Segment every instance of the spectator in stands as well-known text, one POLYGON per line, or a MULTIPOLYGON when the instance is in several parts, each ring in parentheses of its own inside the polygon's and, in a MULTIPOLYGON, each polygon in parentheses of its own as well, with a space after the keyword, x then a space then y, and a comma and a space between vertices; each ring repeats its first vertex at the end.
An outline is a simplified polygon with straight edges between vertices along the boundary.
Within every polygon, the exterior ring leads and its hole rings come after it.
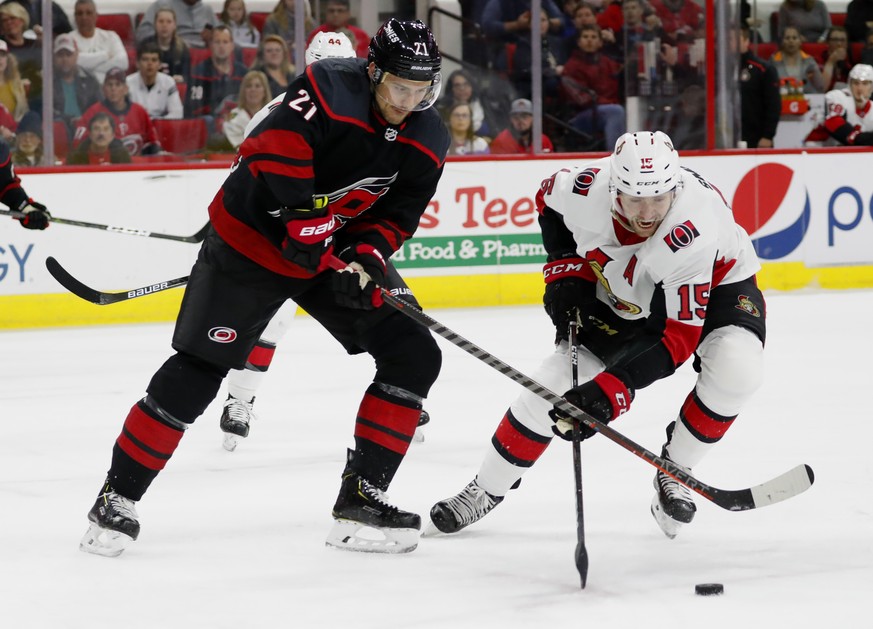
POLYGON ((7 43, 0 38, 0 104, 4 105, 16 121, 20 121, 28 110, 28 103, 23 81, 18 70, 18 62, 14 55, 9 55, 7 43))
POLYGON ((78 52, 77 45, 71 34, 58 35, 54 42, 53 53, 54 76, 53 91, 53 115, 56 120, 62 120, 71 130, 74 120, 80 118, 86 110, 99 101, 101 97, 101 91, 100 84, 94 75, 78 65, 78 52))
POLYGON ((867 33, 866 37, 865 46, 862 50, 861 58, 861 62, 869 65, 873 65, 873 29, 870 29, 867 33))
POLYGON ((104 99, 90 107, 83 115, 77 125, 73 140, 74 147, 83 141, 94 117, 102 113, 109 115, 113 121, 113 132, 123 144, 129 154, 133 156, 154 154, 161 151, 154 126, 147 112, 142 106, 132 102, 128 96, 128 88, 124 71, 116 68, 107 72, 103 85, 104 99))
POLYGON ((867 34, 873 27, 873 0, 851 0, 848 5, 845 26, 849 35, 850 42, 862 42, 866 41, 867 34))
POLYGON ((275 97, 285 92, 288 86, 294 77, 294 69, 289 60, 289 52, 284 39, 277 35, 266 35, 262 42, 259 58, 251 69, 261 71, 266 75, 269 82, 271 97, 275 97))
POLYGON ((42 140, 42 124, 40 116, 35 112, 27 112, 20 121, 17 129, 11 157, 14 166, 42 166, 44 152, 42 140))
POLYGON ((350 23, 351 15, 349 0, 326 0, 325 21, 312 32, 307 39, 309 44, 318 32, 338 32, 348 30, 354 37, 349 39, 355 43, 356 56, 362 58, 367 58, 370 39, 369 35, 361 28, 350 23))
POLYGON ((603 47, 602 51, 609 56, 615 58, 621 58, 623 55, 619 53, 616 47, 616 36, 614 31, 610 28, 605 28, 599 25, 597 9, 588 1, 583 1, 578 4, 573 16, 574 31, 572 36, 565 39, 565 47, 568 58, 577 47, 577 39, 582 27, 586 25, 593 25, 600 26, 601 38, 603 42, 603 47))
POLYGON ((454 103, 464 103, 469 105, 472 113, 472 127, 474 134, 490 138, 497 129, 493 122, 492 117, 483 104, 479 96, 479 92, 476 80, 470 73, 463 69, 459 69, 452 72, 445 82, 444 93, 437 106, 446 120, 449 110, 454 103))
POLYGON ((14 141, 17 124, 12 115, 4 105, 0 104, 0 141, 3 141, 10 146, 14 141))
POLYGON ((225 100, 233 101, 238 93, 242 79, 248 70, 243 64, 235 60, 233 36, 228 26, 221 24, 215 28, 210 46, 210 56, 195 67, 192 71, 185 104, 185 117, 206 116, 210 117, 208 123, 214 133, 214 118, 224 111, 226 105, 225 100))
POLYGON ((256 48, 260 45, 261 34, 259 30, 253 25, 249 16, 244 0, 225 0, 222 11, 219 15, 220 21, 231 29, 235 45, 240 48, 256 48))
POLYGON ((795 27, 804 42, 824 42, 827 33, 831 26, 830 14, 823 0, 784 0, 779 8, 778 19, 778 35, 780 42, 787 27, 795 27))
MULTIPOLYGON (((37 38, 41 39, 43 34, 42 23, 42 0, 5 0, 4 4, 8 4, 12 2, 19 4, 27 11, 29 24, 37 38)), ((63 33, 68 33, 73 30, 69 19, 65 12, 56 2, 52 1, 51 5, 52 11, 52 39, 63 33)))
MULTIPOLYGON (((499 133, 490 144, 490 154, 511 154, 522 153, 533 154, 532 136, 533 116, 533 107, 531 101, 527 99, 518 99, 512 102, 510 113, 510 127, 499 133)), ((554 150, 552 142, 546 135, 542 133, 542 152, 546 153, 554 150)))
POLYGON ((599 25, 603 31, 609 30, 617 34, 621 29, 624 23, 624 10, 622 0, 610 0, 598 10, 597 20, 599 25))
POLYGON ((472 110, 468 103, 456 102, 445 111, 444 120, 450 133, 451 143, 447 155, 480 155, 489 153, 489 146, 487 141, 474 133, 472 121, 472 110))
POLYGON ((747 26, 749 29, 750 41, 756 45, 764 41, 758 29, 763 25, 763 21, 757 17, 757 13, 753 14, 751 3, 747 0, 741 0, 740 15, 740 23, 741 27, 747 26))
POLYGON ((237 149, 243 141, 246 127, 256 113, 270 102, 271 98, 267 76, 262 72, 253 70, 244 75, 237 100, 238 106, 231 110, 224 120, 223 131, 227 141, 229 149, 237 149))
POLYGON ((841 26, 834 26, 828 31, 827 40, 827 48, 818 60, 822 70, 823 83, 826 91, 847 86, 848 74, 853 64, 850 49, 848 45, 848 35, 846 29, 841 26))
POLYGON ((577 39, 577 45, 563 69, 561 77, 562 99, 576 114, 568 121, 573 127, 592 136, 596 133, 603 133, 605 148, 614 147, 618 138, 626 132, 626 115, 621 100, 621 82, 623 75, 623 65, 601 53, 603 43, 599 25, 583 25, 577 39))
POLYGON ((16 57, 22 79, 32 108, 37 110, 41 107, 42 83, 42 54, 40 40, 24 36, 30 25, 30 17, 25 7, 16 2, 9 2, 0 6, 0 35, 7 44, 8 52, 16 57))
POLYGON ((772 55, 771 60, 779 75, 781 84, 792 83, 802 85, 804 93, 822 93, 824 89, 824 83, 821 72, 815 59, 801 49, 801 35, 796 27, 789 26, 784 29, 779 49, 772 55))
POLYGON ((155 34, 144 39, 141 43, 155 42, 160 50, 161 66, 160 71, 173 77, 177 83, 187 83, 190 77, 191 66, 189 46, 177 33, 175 11, 171 8, 161 8, 156 11, 154 21, 155 34))
POLYGON ((176 83, 171 76, 160 72, 160 51, 156 42, 147 42, 140 45, 137 52, 137 71, 126 78, 130 100, 145 108, 152 120, 159 119, 181 119, 183 115, 183 106, 176 83))
MULTIPOLYGON (((278 0, 277 4, 265 21, 262 31, 263 38, 269 35, 277 35, 283 39, 290 53, 289 60, 294 56, 296 33, 296 13, 295 4, 298 0, 278 0)), ((311 6, 309 0, 299 0, 303 3, 304 13, 304 23, 303 27, 304 41, 314 26, 311 6)))
MULTIPOLYGON (((133 159, 123 143, 115 137, 116 124, 112 116, 105 112, 98 112, 90 120, 88 126, 88 136, 79 146, 72 150, 66 162, 71 165, 97 165, 131 163, 133 159)), ((109 72, 107 76, 116 71, 114 70, 109 72)))
POLYGON ((665 32, 669 33, 675 43, 682 42, 689 43, 704 37, 704 18, 701 6, 692 0, 649 0, 655 17, 652 22, 651 26, 660 26, 665 32))
POLYGON ((751 29, 747 25, 743 25, 740 30, 739 41, 740 60, 739 77, 741 112, 741 137, 748 148, 772 148, 781 112, 781 101, 778 72, 771 64, 756 56, 750 50, 751 29))
POLYGON ((214 27, 219 23, 213 9, 201 0, 156 0, 147 9, 136 31, 136 40, 138 45, 148 38, 154 36, 156 31, 155 18, 158 10, 167 7, 172 8, 175 14, 177 33, 186 43, 191 48, 203 48, 208 46, 211 40, 214 27))
POLYGON ((873 104, 870 99, 873 94, 873 66, 859 63, 850 70, 848 87, 829 91, 825 97, 826 116, 824 123, 812 131, 806 139, 807 144, 823 142, 827 145, 873 146, 873 104))
MULTIPOLYGON (((550 20, 546 12, 540 12, 541 26, 541 61, 542 93, 544 97, 555 99, 558 95, 562 65, 555 53, 561 49, 562 45, 559 37, 549 35, 550 20)), ((518 95, 522 97, 530 98, 532 94, 532 44, 531 33, 517 33, 516 45, 509 74, 509 78, 518 95)))
POLYGON ((74 20, 77 28, 70 33, 75 40, 78 48, 78 64, 83 68, 93 73, 98 81, 102 81, 107 71, 113 68, 127 70, 129 63, 128 55, 119 35, 113 31, 96 28, 98 13, 94 0, 76 0, 74 11, 74 20))
MULTIPOLYGON (((520 36, 529 36, 531 28, 531 21, 530 0, 489 0, 483 9, 482 20, 482 26, 487 36, 503 42, 517 43, 520 36)), ((552 0, 541 0, 541 12, 546 14, 548 22, 547 29, 556 33, 560 33, 563 23, 561 8, 552 0)))

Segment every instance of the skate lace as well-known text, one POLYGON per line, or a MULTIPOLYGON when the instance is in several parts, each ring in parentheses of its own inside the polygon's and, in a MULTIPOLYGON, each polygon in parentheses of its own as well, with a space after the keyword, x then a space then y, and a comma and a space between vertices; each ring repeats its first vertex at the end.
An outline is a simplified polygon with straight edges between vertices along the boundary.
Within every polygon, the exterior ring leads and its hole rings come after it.
POLYGON ((390 503, 388 495, 382 490, 373 485, 365 479, 361 478, 360 481, 361 490, 367 497, 383 506, 387 509, 396 511, 398 508, 390 503))
POLYGON ((668 500, 678 500, 686 502, 693 503, 692 495, 689 489, 671 477, 662 473, 658 473, 658 482, 661 491, 668 500))
POLYGON ((134 501, 115 493, 108 493, 103 495, 104 500, 109 507, 113 517, 119 517, 137 521, 137 515, 134 501))
POLYGON ((447 501, 447 505, 454 513, 459 525, 468 525, 480 519, 496 506, 498 501, 473 481, 460 493, 447 501))
POLYGON ((225 403, 225 408, 230 420, 246 424, 250 424, 253 417, 253 412, 252 410, 253 404, 237 398, 230 398, 225 403))

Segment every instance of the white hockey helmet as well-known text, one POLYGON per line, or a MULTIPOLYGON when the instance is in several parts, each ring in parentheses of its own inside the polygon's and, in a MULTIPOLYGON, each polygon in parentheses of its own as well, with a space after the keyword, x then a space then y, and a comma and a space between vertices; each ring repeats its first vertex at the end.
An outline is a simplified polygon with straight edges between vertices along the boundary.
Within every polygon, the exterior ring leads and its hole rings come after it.
POLYGON ((619 194, 635 197, 656 197, 674 191, 673 199, 683 185, 678 154, 669 136, 661 131, 626 133, 618 139, 610 159, 610 178, 609 187, 612 199, 612 212, 624 226, 629 227, 628 217, 618 198, 619 194))
POLYGON ((305 64, 309 65, 318 60, 325 58, 349 58, 357 56, 355 51, 348 37, 343 32, 320 32, 313 39, 305 52, 305 64))
POLYGON ((866 64, 861 64, 859 63, 852 67, 847 78, 850 80, 869 81, 873 82, 873 66, 866 64))

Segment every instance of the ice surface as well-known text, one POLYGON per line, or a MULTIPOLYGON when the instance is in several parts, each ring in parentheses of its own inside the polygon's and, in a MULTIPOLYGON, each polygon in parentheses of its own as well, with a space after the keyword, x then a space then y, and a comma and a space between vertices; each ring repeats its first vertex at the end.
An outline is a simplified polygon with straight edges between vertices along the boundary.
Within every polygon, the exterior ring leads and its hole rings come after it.
MULTIPOLYGON (((649 514, 653 468, 601 436, 584 443, 582 452, 589 573, 587 590, 580 590, 573 560, 576 532, 570 446, 555 442, 516 490, 484 521, 451 538, 425 538, 410 555, 388 556, 342 552, 323 546, 358 403, 372 373, 368 357, 348 357, 311 318, 298 318, 283 341, 255 406, 260 419, 234 454, 222 450, 217 400, 187 434, 171 462, 139 504, 141 538, 116 560, 87 555, 76 549, 124 417, 169 352, 170 324, 0 333, 0 535, 0 626, 11 628, 207 628, 312 627, 391 628, 637 627, 643 624, 673 629, 869 627, 873 584, 873 423, 869 406, 872 291, 768 295, 767 381, 716 450, 693 472, 699 479, 722 488, 749 487, 805 462, 815 468, 816 484, 804 495, 759 511, 731 513, 698 499, 698 516, 673 542, 664 537, 649 514), (695 583, 723 582, 724 597, 695 597, 695 583)), ((473 477, 496 424, 520 386, 440 338, 445 366, 425 406, 432 416, 425 443, 413 445, 389 493, 395 504, 425 515, 435 501, 456 493, 473 477)), ((530 373, 550 350, 551 326, 539 307, 431 311, 439 321, 522 371, 530 373)), ((612 426, 657 452, 666 427, 695 380, 687 364, 674 376, 640 392, 630 413, 612 426)))

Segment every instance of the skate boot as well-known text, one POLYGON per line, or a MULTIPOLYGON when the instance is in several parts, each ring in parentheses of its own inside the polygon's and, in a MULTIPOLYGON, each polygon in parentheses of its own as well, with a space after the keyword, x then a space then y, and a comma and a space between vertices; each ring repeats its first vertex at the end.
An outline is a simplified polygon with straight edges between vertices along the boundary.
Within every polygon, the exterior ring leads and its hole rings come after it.
POLYGON ((347 468, 343 473, 340 491, 332 512, 335 523, 326 540, 326 545, 353 551, 388 553, 396 554, 410 552, 417 547, 421 522, 420 516, 414 513, 404 511, 389 503, 387 495, 364 478, 347 468))
POLYGON ((246 401, 229 395, 225 402, 219 426, 224 433, 223 447, 228 451, 234 451, 240 441, 248 436, 251 422, 256 418, 252 410, 254 399, 246 401))
MULTIPOLYGON (((671 477, 659 471, 654 478, 654 487, 656 492, 651 505, 651 512, 657 523, 666 536, 671 539, 675 538, 682 525, 690 523, 693 519, 696 511, 696 507, 689 489, 671 477)), ((661 452, 661 457, 670 460, 666 453, 666 448, 661 452)), ((690 469, 685 470, 690 473, 690 469)))
POLYGON ((482 518, 503 501, 504 497, 495 496, 487 492, 479 486, 475 478, 460 493, 453 497, 436 503, 432 508, 430 512, 431 525, 426 528, 425 535, 433 535, 439 533, 449 534, 457 532, 482 518))
POLYGON ((135 502, 115 492, 107 481, 104 486, 94 505, 88 513, 89 528, 80 542, 80 550, 90 553, 110 557, 114 557, 121 554, 129 542, 136 540, 140 531, 140 526, 136 509, 135 502))
POLYGON ((419 443, 424 442, 425 436, 422 427, 428 423, 429 423, 430 419, 428 412, 422 409, 420 415, 418 423, 415 431, 413 437, 413 442, 419 443))

